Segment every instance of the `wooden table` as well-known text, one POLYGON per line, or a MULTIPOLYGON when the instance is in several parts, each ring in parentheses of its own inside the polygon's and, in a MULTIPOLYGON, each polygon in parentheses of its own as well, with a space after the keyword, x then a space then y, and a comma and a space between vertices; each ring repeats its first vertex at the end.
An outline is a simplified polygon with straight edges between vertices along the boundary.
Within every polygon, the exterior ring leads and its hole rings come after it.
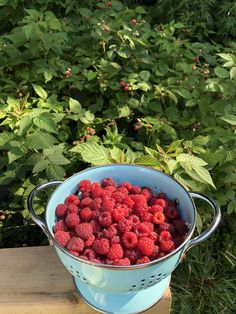
MULTIPOLYGON (((87 305, 75 291, 72 277, 60 261, 53 246, 42 246, 40 247, 31 247, 4 249, 0 249, 0 314, 91 314, 99 313, 87 305)), ((148 310, 142 313, 149 314, 169 314, 171 303, 171 293, 169 289, 158 303, 148 310)))

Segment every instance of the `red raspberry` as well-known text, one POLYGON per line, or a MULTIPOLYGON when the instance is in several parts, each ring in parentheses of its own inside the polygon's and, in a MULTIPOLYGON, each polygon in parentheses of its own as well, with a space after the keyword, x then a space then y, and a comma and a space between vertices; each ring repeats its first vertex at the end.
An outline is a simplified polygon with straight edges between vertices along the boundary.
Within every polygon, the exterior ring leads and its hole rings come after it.
POLYGON ((180 237, 175 237, 173 240, 175 244, 176 249, 178 247, 185 241, 185 237, 183 236, 178 236, 180 237))
POLYGON ((115 224, 113 224, 109 226, 108 227, 107 229, 103 229, 103 233, 104 237, 108 238, 109 239, 114 238, 112 237, 116 236, 117 232, 117 230, 115 226, 115 224))
POLYGON ((119 208, 115 208, 112 213, 112 217, 115 222, 118 222, 125 217, 125 213, 124 208, 120 207, 119 208))
POLYGON ((126 231, 130 231, 132 229, 133 225, 132 221, 124 218, 122 219, 118 222, 118 230, 122 233, 124 233, 126 231))
POLYGON ((188 233, 189 229, 187 223, 183 220, 179 219, 177 220, 173 220, 172 222, 175 228, 177 235, 180 236, 186 235, 188 233))
POLYGON ((112 193, 112 197, 115 201, 117 203, 122 203, 123 199, 127 196, 123 193, 119 192, 116 192, 116 191, 112 193))
POLYGON ((158 245, 154 245, 154 248, 152 254, 149 256, 150 260, 154 260, 158 258, 159 256, 159 254, 160 250, 158 245))
POLYGON ((133 226, 134 226, 139 223, 140 223, 140 220, 138 216, 136 215, 130 215, 127 219, 132 221, 133 226))
POLYGON ((138 240, 138 247, 141 253, 146 256, 150 256, 152 254, 154 247, 154 241, 151 239, 147 237, 143 237, 138 240))
POLYGON ((160 245, 160 251, 167 254, 174 250, 175 248, 175 243, 171 240, 167 240, 169 241, 161 242, 160 245))
POLYGON ((159 199, 156 200, 155 205, 159 205, 164 208, 162 209, 164 209, 167 207, 168 203, 165 199, 163 199, 159 198, 159 199))
POLYGON ((84 250, 83 255, 88 257, 89 260, 94 259, 97 257, 96 253, 93 249, 89 248, 88 248, 84 250))
POLYGON ((112 265, 125 266, 129 266, 131 264, 129 259, 126 257, 125 258, 119 259, 115 259, 112 263, 112 265))
POLYGON ((175 231, 175 228, 172 224, 164 222, 164 223, 159 225, 157 231, 158 229, 158 233, 162 232, 163 231, 169 231, 172 235, 175 231))
POLYGON ((80 220, 79 216, 75 213, 70 213, 66 216, 65 221, 66 223, 69 228, 75 228, 78 224, 79 226, 80 220))
POLYGON ((138 239, 136 234, 134 232, 130 232, 126 231, 123 235, 122 237, 122 241, 125 248, 129 249, 133 249, 137 247, 138 243, 138 239))
POLYGON ((93 235, 91 235, 88 239, 84 241, 84 245, 85 247, 89 247, 92 246, 92 245, 95 240, 95 236, 93 235))
POLYGON ((116 191, 116 186, 114 185, 115 186, 111 185, 106 186, 104 188, 104 192, 105 190, 107 194, 107 192, 112 192, 112 193, 116 191))
POLYGON ((126 195, 122 201, 122 204, 126 205, 128 208, 132 209, 133 208, 135 203, 134 202, 130 197, 130 196, 127 195, 127 197, 126 195))
POLYGON ((111 246, 112 244, 116 244, 120 243, 120 237, 119 236, 115 236, 110 239, 111 246))
POLYGON ((103 262, 99 259, 90 259, 91 262, 103 264, 105 262, 103 262))
POLYGON ((88 260, 88 257, 83 255, 80 255, 80 258, 86 260, 88 260))
POLYGON ((162 252, 160 252, 158 258, 161 258, 165 256, 166 254, 162 252))
POLYGON ((144 222, 150 222, 151 224, 152 220, 152 216, 153 217, 151 213, 147 212, 143 212, 142 214, 141 212, 139 216, 141 221, 144 222))
POLYGON ((123 258, 123 254, 124 254, 122 246, 119 244, 112 244, 110 248, 108 253, 107 254, 107 258, 111 260, 114 260, 123 258))
POLYGON ((138 22, 136 19, 132 19, 131 22, 134 26, 135 25, 139 23, 138 22))
POLYGON ((134 211, 136 215, 140 217, 144 212, 148 212, 149 210, 149 206, 143 203, 135 203, 134 207, 134 211))
POLYGON ((104 178, 102 181, 102 185, 103 187, 110 186, 116 186, 116 184, 112 178, 107 177, 108 178, 104 178))
POLYGON ((133 194, 135 195, 130 195, 130 198, 134 201, 135 205, 140 204, 145 205, 143 204, 147 205, 147 200, 144 195, 140 194, 133 194))
POLYGON ((124 182, 119 186, 124 187, 125 187, 129 192, 132 187, 132 184, 129 182, 124 182))
POLYGON ((80 203, 80 205, 82 208, 85 207, 89 207, 91 203, 93 200, 93 199, 89 197, 86 197, 82 199, 80 203))
POLYGON ((139 223, 134 226, 133 229, 135 233, 139 238, 143 237, 147 237, 149 235, 150 231, 149 226, 144 222, 140 223, 139 223))
POLYGON ((80 257, 79 253, 77 251, 73 250, 68 250, 70 253, 78 257, 80 257))
POLYGON ((67 244, 66 248, 69 250, 73 250, 78 252, 82 252, 84 248, 84 241, 81 239, 77 237, 74 237, 70 238, 67 244))
POLYGON ((165 210, 165 214, 166 218, 171 219, 173 219, 177 217, 178 213, 175 207, 171 206, 168 206, 165 210))
POLYGON ((141 190, 141 194, 144 195, 147 200, 149 200, 152 195, 152 193, 151 189, 147 187, 143 187, 141 190))
POLYGON ((105 196, 102 201, 102 210, 107 211, 109 211, 111 213, 113 211, 115 204, 115 200, 106 196, 105 196))
POLYGON ((72 205, 68 205, 68 212, 70 213, 74 213, 78 214, 79 210, 79 207, 75 205, 71 204, 72 205))
POLYGON ((156 224, 163 224, 165 220, 165 215, 161 212, 155 212, 153 215, 153 223, 156 224))
POLYGON ((163 207, 157 204, 152 206, 151 205, 150 212, 150 213, 155 214, 153 213, 159 212, 163 212, 164 211, 163 207))
POLYGON ((132 186, 130 190, 128 191, 132 194, 139 194, 141 192, 141 188, 138 186, 132 186))
POLYGON ((80 212, 80 218, 85 221, 89 221, 93 218, 93 214, 92 210, 88 207, 84 207, 80 212))
POLYGON ((116 192, 122 193, 123 194, 128 195, 129 193, 128 189, 127 189, 124 187, 118 187, 116 190, 116 192))
POLYGON ((101 209, 102 199, 103 198, 97 198, 95 199, 91 202, 89 207, 93 210, 99 210, 101 209))
POLYGON ((80 200, 76 195, 72 194, 68 196, 67 196, 64 203, 67 205, 74 204, 72 205, 78 206, 80 204, 80 200))
POLYGON ((95 233, 98 233, 101 229, 101 227, 97 220, 92 220, 90 223, 91 227, 92 225, 93 233, 97 234, 95 233))
POLYGON ((83 239, 85 240, 89 239, 89 238, 93 233, 93 226, 89 223, 82 223, 78 225, 75 228, 75 230, 78 236, 83 239))
POLYGON ((126 84, 122 79, 119 83, 120 86, 122 87, 126 86, 126 84))
POLYGON ((57 231, 54 236, 54 238, 58 243, 60 246, 65 247, 66 247, 67 244, 70 238, 69 232, 61 231, 57 231))
POLYGON ((141 258, 136 261, 136 264, 142 264, 150 262, 150 259, 146 256, 145 256, 141 258))
POLYGON ((90 180, 84 180, 80 181, 79 185, 79 189, 82 193, 87 192, 91 191, 90 190, 91 184, 90 180))
POLYGON ((100 238, 102 239, 96 239, 93 244, 93 246, 92 246, 94 250, 97 254, 101 254, 104 255, 108 253, 109 251, 110 246, 109 245, 109 240, 105 238, 100 238))
POLYGON ((112 217, 110 212, 104 212, 106 211, 102 212, 101 213, 98 218, 98 222, 99 222, 101 226, 106 227, 112 224, 112 217))
POLYGON ((53 230, 53 232, 56 233, 58 231, 68 231, 68 228, 64 220, 60 220, 54 225, 53 230))
POLYGON ((103 194, 103 190, 100 185, 99 183, 95 182, 96 183, 92 183, 90 190, 91 190, 91 195, 93 199, 95 199, 102 196, 103 194))
POLYGON ((148 201, 148 205, 151 206, 155 205, 157 200, 157 197, 155 196, 151 196, 149 200, 148 201))
POLYGON ((170 232, 166 231, 163 231, 159 233, 158 239, 159 243, 166 242, 164 241, 172 240, 172 236, 171 236, 170 232))
POLYGON ((64 204, 58 204, 56 208, 55 213, 57 218, 62 218, 66 216, 68 210, 68 206, 64 204))
POLYGON ((149 233, 149 238, 153 240, 154 242, 157 241, 158 237, 157 233, 153 231, 154 232, 149 233))
POLYGON ((139 250, 137 249, 126 249, 124 253, 124 256, 128 258, 130 260, 131 264, 135 264, 137 260, 141 258, 141 254, 139 250))
POLYGON ((91 196, 91 192, 87 191, 89 192, 83 192, 81 198, 91 197, 89 198, 93 197, 91 196))

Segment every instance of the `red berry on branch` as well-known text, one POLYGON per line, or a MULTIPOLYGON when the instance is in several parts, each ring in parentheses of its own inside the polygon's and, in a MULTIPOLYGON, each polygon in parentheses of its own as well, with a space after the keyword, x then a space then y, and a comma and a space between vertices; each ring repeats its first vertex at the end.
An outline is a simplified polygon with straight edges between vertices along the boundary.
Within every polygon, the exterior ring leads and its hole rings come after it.
POLYGON ((72 76, 72 72, 70 68, 66 68, 68 69, 64 72, 64 76, 67 78, 71 77, 72 76))
POLYGON ((125 86, 124 87, 124 91, 131 91, 131 87, 127 85, 125 86))
POLYGON ((135 25, 139 23, 138 22, 136 19, 132 19, 131 22, 134 26, 135 25))
POLYGON ((112 2, 110 1, 106 3, 107 8, 108 7, 112 7, 112 2))
POLYGON ((122 79, 119 83, 120 86, 125 87, 126 85, 126 84, 122 79))
POLYGON ((194 57, 194 61, 196 62, 200 62, 199 56, 195 56, 197 57, 194 57))

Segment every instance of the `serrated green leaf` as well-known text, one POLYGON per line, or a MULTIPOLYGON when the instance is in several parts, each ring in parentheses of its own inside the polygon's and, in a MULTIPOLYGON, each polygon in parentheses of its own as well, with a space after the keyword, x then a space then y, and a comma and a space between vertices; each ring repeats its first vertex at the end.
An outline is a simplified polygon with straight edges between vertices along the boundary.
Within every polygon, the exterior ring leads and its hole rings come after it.
POLYGON ((144 81, 143 82, 139 82, 137 85, 138 88, 144 91, 148 91, 150 88, 149 84, 144 81))
POLYGON ((37 150, 39 149, 43 149, 48 148, 54 144, 58 142, 58 140, 53 136, 51 134, 39 131, 37 131, 35 132, 30 134, 26 136, 26 143, 32 148, 37 150))
POLYGON ((170 91, 167 91, 169 98, 173 100, 176 105, 178 103, 178 99, 175 95, 175 94, 170 91))
POLYGON ((200 177, 204 182, 209 184, 215 188, 216 189, 215 185, 214 184, 210 174, 208 170, 203 167, 202 167, 198 165, 194 165, 193 168, 200 177))
POLYGON ((113 0, 112 3, 112 8, 116 10, 117 11, 118 11, 122 10, 123 6, 121 2, 117 0, 113 0))
POLYGON ((228 78, 229 76, 229 72, 225 69, 222 67, 216 67, 214 70, 214 71, 217 76, 217 77, 222 78, 228 78))
POLYGON ((86 73, 86 76, 88 80, 88 81, 92 80, 97 77, 97 72, 89 71, 86 73))
POLYGON ((40 86, 35 84, 32 84, 33 87, 37 95, 44 100, 46 100, 48 95, 46 91, 40 86))
POLYGON ((204 166, 208 164, 202 159, 192 155, 186 154, 182 153, 184 154, 179 154, 176 158, 177 161, 181 163, 185 163, 189 165, 190 166, 196 165, 199 166, 204 166))
POLYGON ((20 126, 19 127, 18 135, 20 136, 23 136, 28 131, 32 125, 33 122, 31 117, 29 116, 31 115, 25 115, 21 120, 16 123, 16 126, 20 126))
POLYGON ((8 153, 9 164, 10 164, 14 161, 24 156, 25 155, 25 151, 24 151, 19 147, 11 147, 9 152, 8 153))
POLYGON ((148 81, 150 77, 150 72, 148 71, 141 71, 139 74, 140 78, 144 81, 148 81))
POLYGON ((131 113, 131 112, 128 106, 126 105, 122 106, 124 107, 120 107, 118 108, 119 118, 124 117, 126 117, 130 115, 131 113))
POLYGON ((137 6, 135 9, 135 11, 139 14, 146 14, 147 13, 143 6, 137 6))
POLYGON ((109 152, 110 151, 103 146, 96 143, 84 143, 78 145, 72 149, 71 150, 72 152, 76 152, 81 154, 82 159, 86 162, 90 163, 94 165, 110 164, 111 162, 111 158, 109 152))
POLYGON ((24 165, 29 166, 33 166, 41 160, 42 160, 43 156, 42 154, 38 153, 33 153, 24 163, 24 165))
POLYGON ((122 155, 123 151, 117 147, 113 147, 110 151, 110 154, 111 156, 117 163, 120 162, 122 155))
POLYGON ((89 9, 85 8, 79 8, 79 12, 83 17, 88 18, 92 16, 92 13, 89 9))
POLYGON ((192 99, 192 93, 186 89, 182 88, 178 89, 173 90, 178 94, 185 99, 190 100, 188 99, 192 99))
POLYGON ((236 115, 226 115, 219 118, 226 122, 232 125, 236 125, 236 115))
POLYGON ((226 53, 219 53, 218 55, 225 60, 230 61, 234 61, 234 56, 232 54, 226 53))
POLYGON ((0 134, 0 149, 5 149, 9 148, 10 144, 10 141, 13 140, 14 136, 14 134, 9 132, 4 132, 0 134))
POLYGON ((70 163, 70 161, 62 155, 56 154, 51 154, 47 156, 49 160, 52 163, 50 164, 59 165, 65 165, 70 163))
POLYGON ((48 178, 49 179, 53 180, 62 179, 64 176, 65 171, 63 167, 56 165, 50 164, 46 169, 46 174, 48 178))
POLYGON ((230 71, 230 79, 235 79, 236 77, 236 67, 233 67, 230 71))
POLYGON ((33 123, 38 127, 41 129, 45 130, 52 133, 58 133, 58 131, 57 127, 55 123, 50 117, 41 115, 40 117, 37 117, 33 119, 33 123))
POLYGON ((81 105, 79 101, 72 98, 70 98, 69 102, 69 106, 70 110, 74 113, 82 114, 83 112, 82 106, 81 105))
POLYGON ((134 161, 135 164, 137 164, 149 166, 158 166, 159 164, 159 163, 155 157, 148 155, 145 155, 137 157, 134 161))
POLYGON ((32 171, 33 173, 37 173, 42 171, 46 169, 49 163, 47 160, 43 159, 42 159, 36 163, 32 171))

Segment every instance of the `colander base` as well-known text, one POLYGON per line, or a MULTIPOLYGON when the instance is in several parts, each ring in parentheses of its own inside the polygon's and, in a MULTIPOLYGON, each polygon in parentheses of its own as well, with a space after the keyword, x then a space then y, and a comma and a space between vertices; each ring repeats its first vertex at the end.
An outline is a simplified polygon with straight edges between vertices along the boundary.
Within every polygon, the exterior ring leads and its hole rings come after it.
POLYGON ((98 311, 103 313, 118 314, 132 314, 139 313, 148 309, 160 300, 169 286, 171 274, 154 285, 150 287, 140 290, 134 292, 122 293, 117 293, 98 290, 86 284, 84 284, 79 281, 74 277, 75 286, 77 290, 86 303, 98 311))

